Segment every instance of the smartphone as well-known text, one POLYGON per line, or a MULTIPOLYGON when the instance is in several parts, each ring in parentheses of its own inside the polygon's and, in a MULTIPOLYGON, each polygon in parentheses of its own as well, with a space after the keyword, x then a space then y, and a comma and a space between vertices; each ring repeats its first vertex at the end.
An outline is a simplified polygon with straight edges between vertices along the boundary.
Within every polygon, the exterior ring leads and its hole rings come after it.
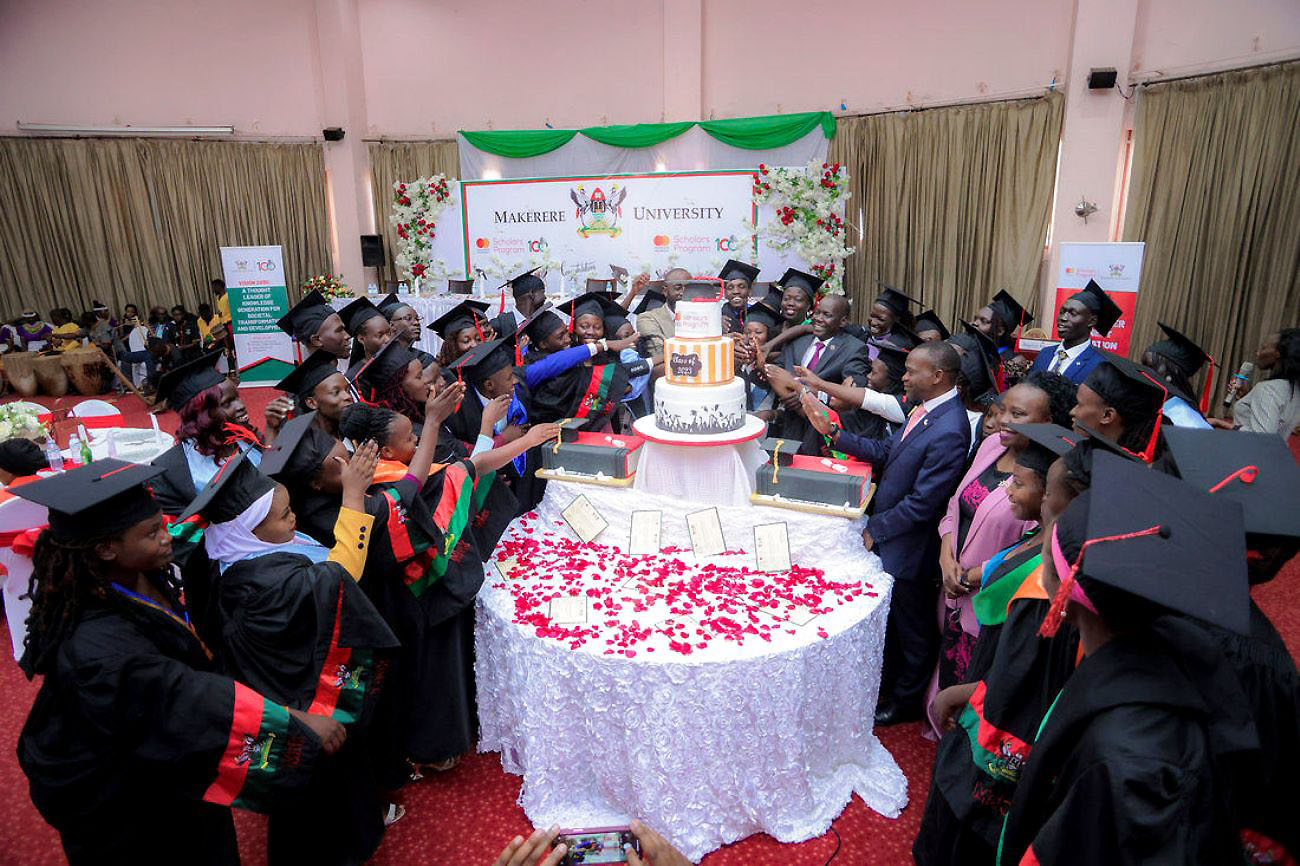
POLYGON ((631 845, 634 852, 641 853, 639 841, 628 826, 562 830, 557 836, 556 844, 566 844, 567 852, 559 866, 590 866, 594 864, 626 864, 627 860, 625 845, 631 845))

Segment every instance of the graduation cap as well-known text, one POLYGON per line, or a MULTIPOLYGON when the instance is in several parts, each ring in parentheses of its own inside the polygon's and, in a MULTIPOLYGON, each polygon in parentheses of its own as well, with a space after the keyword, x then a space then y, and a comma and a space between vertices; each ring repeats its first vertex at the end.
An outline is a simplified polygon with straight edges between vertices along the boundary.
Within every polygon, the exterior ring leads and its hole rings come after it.
POLYGON ((989 363, 990 371, 999 358, 998 348, 992 337, 982 331, 972 323, 963 320, 961 323, 965 334, 969 335, 971 343, 978 348, 989 363))
POLYGON ((404 303, 395 292, 390 292, 378 301, 376 306, 387 318, 391 319, 394 310, 404 303))
POLYGON ((338 358, 322 350, 317 350, 296 366, 289 374, 276 384, 277 389, 296 395, 300 399, 311 395, 315 387, 334 374, 338 372, 338 358))
POLYGON ((1011 333, 1021 326, 1029 317, 1024 308, 1007 290, 999 290, 988 305, 994 316, 1003 324, 1005 332, 1011 333))
POLYGON ((610 293, 603 291, 589 291, 584 294, 563 302, 557 306, 558 310, 565 313, 570 319, 570 331, 574 322, 579 316, 590 315, 603 319, 605 315, 621 309, 610 293))
POLYGON ((1198 489, 1242 503, 1245 532, 1264 535, 1300 536, 1300 468, 1283 438, 1271 433, 1250 433, 1239 431, 1171 427, 1165 430, 1166 443, 1176 462, 1182 479, 1198 489))
POLYGON ((885 337, 896 344, 909 350, 918 346, 924 342, 918 333, 900 322, 896 322, 894 326, 885 337))
POLYGON ((471 294, 475 280, 471 279, 448 279, 448 291, 452 294, 471 294))
POLYGON ((466 300, 459 303, 426 327, 434 331, 445 340, 450 340, 450 335, 468 328, 477 328, 481 338, 483 334, 482 326, 489 321, 484 313, 489 309, 489 304, 481 301, 466 300))
POLYGON ((1203 415, 1208 411, 1213 372, 1218 363, 1204 349, 1180 332, 1162 322, 1157 322, 1168 338, 1151 345, 1148 351, 1166 358, 1182 371, 1185 377, 1190 380, 1208 360, 1210 367, 1204 381, 1200 398, 1199 408, 1203 415))
POLYGON ((880 280, 878 284, 881 290, 880 294, 874 301, 889 309, 898 316, 906 316, 909 312, 910 304, 919 302, 890 285, 880 280))
POLYGON ((566 328, 565 321, 548 306, 538 310, 521 324, 517 332, 526 335, 532 344, 537 345, 557 330, 566 328))
POLYGON ((46 507, 49 512, 49 527, 54 536, 66 540, 92 540, 114 535, 158 513, 160 508, 145 483, 165 471, 157 467, 108 458, 89 465, 11 488, 12 494, 46 507))
POLYGON ((310 478, 334 449, 337 440, 315 425, 316 411, 293 417, 283 426, 272 445, 263 453, 259 469, 265 475, 278 480, 303 482, 310 478))
POLYGON ((906 360, 911 350, 887 339, 871 338, 868 343, 878 349, 877 358, 888 368, 891 378, 897 383, 901 383, 904 372, 906 360))
POLYGON ((155 397, 165 400, 172 409, 178 410, 201 392, 223 381, 227 377, 215 369, 215 365, 224 355, 224 349, 215 349, 172 369, 160 376, 155 397))
POLYGON ((1033 424, 1012 424, 1011 429, 1029 439, 1029 445, 1017 455, 1016 462, 1045 476, 1048 469, 1055 460, 1062 457, 1084 440, 1087 436, 1051 423, 1037 423, 1033 424))
POLYGON ((278 327, 299 342, 305 343, 313 336, 317 334, 324 321, 335 312, 320 291, 314 290, 306 295, 282 317, 277 322, 278 327))
POLYGON ((1076 424, 1076 429, 1083 434, 1076 446, 1064 455, 1065 466, 1069 474, 1084 487, 1090 486, 1094 454, 1107 453, 1135 463, 1140 468, 1145 466, 1140 455, 1135 454, 1100 432, 1086 425, 1076 424))
POLYGON ((508 280, 497 289, 503 290, 510 287, 514 298, 518 298, 538 290, 545 291, 545 283, 535 272, 541 268, 533 268, 508 280))
POLYGON ((450 366, 457 371, 457 376, 465 379, 472 385, 476 386, 504 368, 515 366, 515 334, 478 344, 463 355, 450 366))
POLYGON ((760 272, 760 268, 730 258, 724 265, 718 277, 727 282, 739 279, 743 279, 752 287, 760 272))
POLYGON ((1079 574, 1166 608, 1243 634, 1249 634, 1249 600, 1242 509, 1240 502, 1211 494, 1161 472, 1146 471, 1115 455, 1101 452, 1095 456, 1090 490, 1076 498, 1057 520, 1052 536, 1052 555, 1061 584, 1043 625, 1043 634, 1053 634, 1064 613, 1066 600, 1082 595, 1074 589, 1079 574), (1067 561, 1065 550, 1079 552, 1067 561))
POLYGON ((372 318, 381 317, 386 318, 382 312, 367 297, 359 297, 349 303, 338 311, 348 334, 355 337, 367 321, 372 318))
POLYGON ((1108 353, 1103 361, 1091 370, 1083 384, 1096 393, 1101 400, 1113 408, 1128 421, 1152 416, 1156 418, 1149 441, 1142 453, 1148 464, 1153 457, 1156 440, 1160 432, 1160 416, 1169 392, 1156 372, 1126 358, 1108 353))
POLYGON ((275 488, 275 482, 264 474, 241 452, 226 461, 180 516, 179 520, 183 521, 200 514, 210 524, 221 524, 233 520, 250 509, 253 504, 275 488))
POLYGON ((1095 327, 1099 334, 1106 335, 1122 314, 1122 310, 1096 282, 1090 279, 1084 288, 1070 297, 1070 300, 1077 300, 1094 313, 1097 317, 1095 327))
POLYGON ((824 282, 822 278, 814 276, 805 272, 790 268, 783 275, 780 280, 773 284, 783 292, 792 288, 803 292, 812 301, 816 300, 817 294, 824 282))
POLYGON ((648 282, 646 287, 637 306, 633 312, 639 315, 667 304, 667 297, 663 292, 664 280, 653 280, 648 282))
POLYGON ((946 340, 952 335, 951 334, 935 310, 926 310, 915 318, 915 332, 919 333, 927 331, 936 331, 940 334, 939 341, 946 340))
POLYGON ((779 309, 772 307, 766 298, 750 305, 743 313, 743 322, 747 323, 751 321, 759 322, 767 326, 769 332, 773 337, 785 319, 779 309))
POLYGON ((30 439, 16 437, 0 442, 0 469, 17 476, 26 476, 34 474, 39 470, 49 468, 43 449, 30 439))
POLYGON ((613 335, 625 324, 629 322, 626 312, 621 306, 616 305, 613 309, 607 311, 603 317, 603 327, 606 338, 613 338, 613 335))
POLYGON ((385 344, 378 352, 363 364, 354 377, 354 381, 358 388, 366 387, 373 401, 375 395, 398 375, 407 368, 412 360, 416 360, 417 356, 403 345, 400 341, 394 339, 385 344))
POLYGON ((992 340, 969 323, 962 321, 964 332, 949 338, 948 342, 963 349, 960 369, 973 397, 977 397, 997 388, 990 354, 997 354, 992 340))
POLYGON ((629 272, 627 268, 617 265, 611 263, 609 266, 616 285, 626 284, 629 277, 629 272))

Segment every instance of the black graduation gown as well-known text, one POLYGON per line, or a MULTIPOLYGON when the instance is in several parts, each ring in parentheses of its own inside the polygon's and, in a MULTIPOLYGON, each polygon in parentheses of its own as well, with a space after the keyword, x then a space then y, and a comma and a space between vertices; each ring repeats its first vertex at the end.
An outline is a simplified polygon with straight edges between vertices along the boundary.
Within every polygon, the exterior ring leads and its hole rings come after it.
POLYGON ((19 763, 29 780, 32 800, 45 819, 59 831, 71 864, 239 864, 229 805, 265 811, 269 805, 301 793, 319 754, 319 741, 284 709, 251 689, 217 673, 208 650, 180 618, 144 602, 118 595, 84 610, 57 650, 17 743, 19 763))
POLYGON ((627 369, 616 362, 592 366, 579 365, 541 383, 532 391, 530 413, 533 423, 555 422, 565 419, 587 419, 595 426, 613 417, 629 387, 627 369))
MULTIPOLYGON (((496 483, 502 483, 510 489, 516 501, 514 516, 532 511, 540 501, 545 490, 545 479, 536 478, 535 472, 541 465, 540 446, 525 451, 525 467, 522 473, 516 470, 512 463, 497 471, 496 483)), ((471 388, 456 411, 443 423, 451 435, 468 447, 472 447, 481 430, 483 405, 471 388)), ((531 400, 529 391, 524 383, 516 381, 516 394, 529 414, 528 423, 533 423, 530 408, 531 400)), ((492 547, 498 538, 492 540, 492 547)))
POLYGON ((1073 672, 1078 649, 1078 633, 1066 623, 1052 639, 1039 638, 1038 631, 1051 602, 1041 598, 1014 599, 1003 624, 981 627, 968 671, 968 682, 977 682, 977 692, 959 717, 957 727, 943 735, 936 754, 928 796, 913 853, 917 864, 992 864, 1005 812, 1049 706, 1073 672))
POLYGON ((1143 632, 1115 637, 1082 661, 1048 714, 1012 799, 1002 834, 999 862, 1055 864, 1225 864, 1240 862, 1240 843, 1228 805, 1225 767, 1259 748, 1241 690, 1217 646, 1197 627, 1172 617, 1162 617, 1143 632))
MULTIPOLYGON (((195 627, 202 638, 214 647, 219 644, 219 629, 214 625, 215 613, 211 589, 215 569, 204 548, 202 529, 206 523, 196 516, 184 522, 168 521, 169 533, 172 537, 172 559, 181 570, 185 602, 192 615, 195 627)), ((152 461, 152 465, 164 469, 163 473, 150 480, 148 485, 166 517, 177 518, 189 506, 198 493, 182 444, 178 443, 152 461)))
POLYGON ((741 313, 734 308, 728 303, 724 303, 722 307, 722 322, 724 335, 730 333, 743 333, 744 329, 744 319, 741 313))
POLYGON ((215 581, 223 637, 222 662, 230 676, 295 709, 329 715, 348 726, 349 737, 339 752, 322 761, 316 779, 302 798, 272 811, 268 831, 268 854, 270 863, 360 864, 373 854, 384 834, 383 810, 367 760, 364 732, 374 700, 375 680, 384 678, 385 657, 399 641, 342 565, 328 561, 316 564, 301 554, 277 552, 231 564, 215 581))

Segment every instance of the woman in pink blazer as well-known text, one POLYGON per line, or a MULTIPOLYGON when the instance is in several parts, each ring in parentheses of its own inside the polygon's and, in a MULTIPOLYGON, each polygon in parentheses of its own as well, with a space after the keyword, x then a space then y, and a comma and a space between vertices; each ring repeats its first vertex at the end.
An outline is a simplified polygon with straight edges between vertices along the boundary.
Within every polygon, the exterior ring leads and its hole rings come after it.
MULTIPOLYGON (((998 552, 1018 541, 1035 522, 1019 520, 1014 516, 1004 488, 1019 451, 1028 443, 1024 436, 1010 431, 1011 424, 1055 423, 1070 427, 1069 410, 1074 404, 1074 385, 1057 374, 1037 373, 1005 392, 998 434, 986 437, 976 452, 970 466, 951 499, 937 529, 941 538, 940 563, 944 590, 939 603, 941 641, 939 659, 927 693, 927 706, 938 690, 963 681, 979 627, 971 605, 971 595, 979 589, 983 565, 998 552)), ((930 716, 930 734, 940 735, 934 717, 930 716)))

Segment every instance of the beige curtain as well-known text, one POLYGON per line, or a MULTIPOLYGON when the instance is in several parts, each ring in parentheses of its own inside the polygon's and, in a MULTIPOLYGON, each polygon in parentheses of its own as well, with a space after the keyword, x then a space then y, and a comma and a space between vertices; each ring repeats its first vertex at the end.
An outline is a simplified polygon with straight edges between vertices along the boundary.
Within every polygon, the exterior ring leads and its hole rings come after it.
POLYGON ((78 313, 100 299, 116 312, 127 302, 141 305, 184 303, 191 310, 210 299, 209 280, 221 275, 219 246, 281 244, 291 298, 304 277, 330 269, 325 175, 321 145, 128 139, 0 138, 0 317, 11 318, 23 308, 36 307, 44 316, 54 306, 66 306, 78 313))
MULTIPOLYGON (((1147 243, 1132 346, 1134 357, 1160 336, 1157 319, 1184 332, 1230 369, 1252 358, 1261 334, 1300 325, 1300 62, 1150 85, 1139 90, 1134 128, 1135 148, 1123 239, 1147 243)), ((1227 376, 1216 372, 1216 414, 1227 376)))
POLYGON ((1040 98, 838 119, 829 159, 849 167, 852 195, 849 203, 850 243, 858 248, 846 263, 846 291, 854 303, 855 317, 862 322, 877 293, 877 280, 886 281, 937 311, 952 328, 958 318, 968 319, 1000 289, 1006 289, 1032 311, 1036 304, 1039 273, 1050 212, 1062 116, 1062 95, 1053 94, 1040 98))
POLYGON ((459 179, 459 157, 457 140, 438 140, 409 142, 369 142, 372 195, 378 230, 383 237, 386 262, 385 271, 388 279, 398 279, 393 265, 397 238, 390 219, 394 183, 411 181, 417 178, 443 174, 450 180, 459 179))

